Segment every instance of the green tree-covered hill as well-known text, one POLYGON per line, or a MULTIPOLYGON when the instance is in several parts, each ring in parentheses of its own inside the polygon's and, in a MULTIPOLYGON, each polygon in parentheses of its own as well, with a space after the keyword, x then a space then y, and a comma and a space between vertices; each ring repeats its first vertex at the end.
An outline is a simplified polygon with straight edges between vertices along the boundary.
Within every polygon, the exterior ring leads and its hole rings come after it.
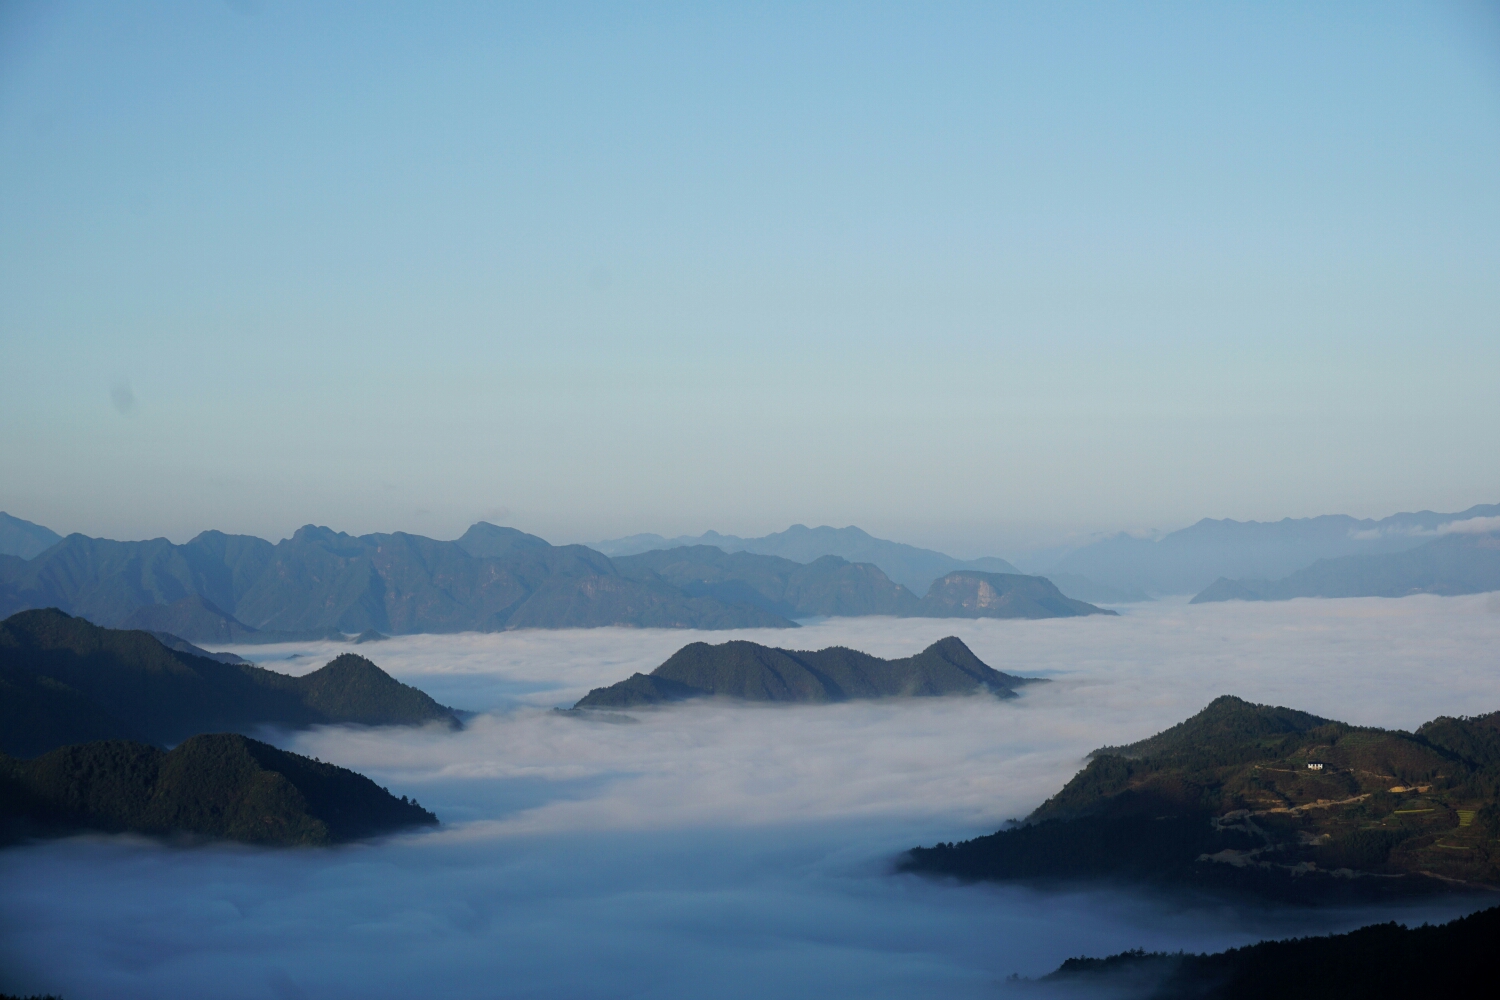
POLYGON ((294 678, 245 663, 226 663, 169 648, 147 632, 101 628, 53 609, 20 612, 0 623, 0 751, 18 757, 31 757, 64 745, 104 739, 128 739, 166 746, 203 732, 250 730, 268 724, 295 727, 324 723, 415 724, 437 721, 457 725, 454 714, 419 690, 396 681, 364 657, 345 653, 309 675, 294 678))
POLYGON ((378 835, 408 827, 437 824, 437 818, 414 802, 398 799, 359 773, 290 753, 237 734, 210 734, 191 737, 169 752, 134 741, 110 740, 63 747, 26 762, 0 754, 0 841, 92 830, 160 835, 189 834, 268 845, 325 845, 378 835))
POLYGON ((1393 922, 1367 926, 1344 934, 1264 942, 1215 954, 1198 955, 1128 952, 1102 959, 1072 958, 1041 981, 1101 996, 1132 996, 1147 1000, 1352 1000, 1379 997, 1443 997, 1470 994, 1491 978, 1494 967, 1493 945, 1500 936, 1500 908, 1492 908, 1436 926, 1405 927, 1393 922))
POLYGON ((647 676, 638 673, 614 685, 593 690, 574 706, 579 709, 634 707, 713 695, 753 701, 824 703, 856 699, 974 693, 985 689, 1001 697, 1015 697, 1015 687, 1037 681, 997 672, 977 658, 961 640, 949 636, 911 657, 889 660, 840 646, 816 651, 785 650, 740 640, 717 645, 698 642, 685 646, 647 676))
POLYGON ((1500 883, 1500 713, 1467 719, 1439 718, 1410 733, 1355 727, 1284 708, 1258 705, 1225 695, 1182 724, 1132 746, 1097 750, 1087 766, 1019 826, 966 842, 913 849, 902 863, 909 869, 976 879, 1131 879, 1245 888, 1291 898, 1316 898, 1429 890, 1443 886, 1492 886, 1500 883))

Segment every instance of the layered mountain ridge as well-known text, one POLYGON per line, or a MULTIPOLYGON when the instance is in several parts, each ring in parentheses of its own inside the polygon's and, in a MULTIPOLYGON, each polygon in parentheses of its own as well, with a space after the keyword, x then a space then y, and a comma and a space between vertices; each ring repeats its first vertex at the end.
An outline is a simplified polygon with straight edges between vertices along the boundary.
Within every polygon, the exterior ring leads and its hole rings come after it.
POLYGON ((1500 517, 1500 504, 1486 504, 1453 513, 1426 511, 1399 513, 1378 520, 1332 515, 1264 522, 1206 518, 1186 528, 1153 539, 1118 534, 1079 548, 1037 569, 1060 580, 1077 573, 1100 584, 1159 595, 1199 593, 1220 578, 1232 580, 1276 580, 1308 568, 1318 560, 1365 555, 1380 555, 1414 549, 1431 541, 1439 532, 1476 519, 1500 517))
POLYGON ((531 627, 585 627, 607 625, 710 628, 795 627, 792 621, 750 605, 728 605, 709 597, 693 597, 659 580, 625 578, 606 556, 582 546, 553 546, 534 536, 481 522, 454 542, 401 533, 354 536, 309 524, 279 543, 209 531, 180 546, 163 539, 127 543, 72 534, 29 561, 0 562, 0 615, 34 607, 55 607, 106 626, 168 631, 190 641, 227 643, 335 638, 371 630, 382 633, 482 631, 531 627))
POLYGON ((835 528, 826 525, 812 528, 796 523, 784 531, 751 539, 710 531, 698 536, 680 536, 669 539, 657 534, 642 534, 594 543, 590 546, 614 558, 633 556, 653 551, 710 546, 725 552, 781 557, 805 565, 828 555, 853 562, 877 565, 887 577, 916 594, 923 594, 936 579, 957 570, 1010 574, 1021 572, 1008 561, 993 556, 964 561, 941 552, 877 538, 854 526, 835 528))
POLYGON ((954 574, 933 584, 921 599, 873 565, 827 555, 804 564, 785 558, 694 546, 613 559, 580 545, 553 546, 537 536, 480 521, 453 542, 400 533, 353 536, 309 524, 279 543, 209 531, 180 546, 162 538, 130 543, 71 534, 29 560, 0 555, 0 614, 51 606, 101 625, 170 634, 191 642, 223 645, 345 639, 353 632, 370 638, 388 634, 611 626, 711 629, 797 627, 796 617, 934 614, 941 617, 1051 617, 1098 613, 1100 609, 1062 597, 1048 581, 1012 574, 964 574, 959 585, 1004 595, 1034 592, 1030 604, 1015 598, 952 600, 954 574))
POLYGON ((1265 601, 1286 600, 1301 597, 1402 597, 1415 594, 1458 595, 1500 590, 1500 523, 1495 533, 1456 532, 1395 553, 1344 556, 1336 559, 1323 559, 1280 580, 1220 578, 1191 599, 1194 604, 1236 600, 1265 601))

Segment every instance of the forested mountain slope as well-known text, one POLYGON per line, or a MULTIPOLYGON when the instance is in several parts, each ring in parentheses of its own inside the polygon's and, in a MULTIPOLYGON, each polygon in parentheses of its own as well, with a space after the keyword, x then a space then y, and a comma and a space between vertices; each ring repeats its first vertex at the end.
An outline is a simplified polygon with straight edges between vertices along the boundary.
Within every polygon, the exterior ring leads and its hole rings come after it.
POLYGON ((295 727, 324 723, 393 724, 458 723, 452 712, 418 690, 396 681, 364 657, 345 653, 313 673, 294 678, 245 663, 226 663, 169 648, 147 632, 104 629, 53 609, 21 612, 0 623, 0 752, 28 758, 68 744, 119 738, 167 746, 201 732, 250 731, 265 724, 295 727))
POLYGON ((60 835, 87 830, 161 835, 188 834, 278 846, 320 846, 437 823, 437 818, 414 802, 397 798, 358 773, 278 749, 234 733, 193 736, 169 752, 137 742, 114 740, 66 746, 25 762, 0 754, 0 844, 28 836, 60 835))
POLYGON ((1439 718, 1413 734, 1345 725, 1286 708, 1256 705, 1226 695, 1180 725, 1131 746, 1097 750, 1088 765, 1021 825, 970 841, 912 850, 904 864, 913 870, 980 879, 1129 879, 1249 889, 1282 897, 1315 899, 1500 884, 1500 713, 1467 719, 1439 718))
POLYGON ((716 645, 698 642, 685 646, 648 675, 636 674, 610 687, 595 689, 577 703, 577 709, 636 707, 716 695, 748 701, 825 703, 857 699, 968 694, 984 690, 1005 698, 1016 697, 1015 688, 1037 680, 1004 674, 981 662, 961 640, 948 636, 912 657, 888 660, 843 646, 814 651, 783 650, 742 640, 716 645))
POLYGON ((1373 997, 1431 997, 1464 995, 1493 974, 1493 946, 1500 937, 1500 908, 1491 908, 1439 925, 1403 926, 1394 922, 1371 925, 1343 934, 1263 942, 1214 954, 1198 955, 1128 952, 1102 959, 1072 958, 1041 981, 1104 997, 1134 996, 1144 1000, 1332 1000, 1362 1000, 1373 997))

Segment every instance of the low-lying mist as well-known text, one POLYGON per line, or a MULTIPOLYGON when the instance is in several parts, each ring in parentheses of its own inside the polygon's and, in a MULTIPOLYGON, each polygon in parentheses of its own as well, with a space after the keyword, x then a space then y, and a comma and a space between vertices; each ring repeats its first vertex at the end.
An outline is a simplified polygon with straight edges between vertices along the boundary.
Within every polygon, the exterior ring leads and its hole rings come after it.
MULTIPOLYGON (((893 856, 913 844, 970 837, 1030 811, 1071 776, 1091 748, 1143 738, 1190 715, 1220 693, 1284 704, 1355 723, 1410 728, 1434 716, 1500 709, 1500 609, 1489 594, 1475 597, 1133 606, 1121 617, 1036 622, 831 619, 792 632, 694 633, 619 629, 402 637, 357 649, 395 675, 474 715, 465 731, 332 728, 272 736, 280 745, 360 770, 439 813, 441 830, 335 850, 268 851, 234 846, 171 847, 126 837, 89 837, 0 851, 0 990, 56 992, 70 998, 524 996, 548 997, 993 996, 1009 974, 1042 975, 1068 956, 1148 948, 1214 950, 1267 936, 1344 930, 1374 919, 1443 919, 1475 905, 1446 901, 1398 911, 1291 911, 1110 891, 1047 893, 1012 887, 964 886, 890 873, 893 856), (957 634, 994 668, 1053 679, 1003 703, 988 696, 797 707, 694 703, 597 722, 550 711, 638 670, 646 673, 687 641, 741 638, 811 649, 841 643, 884 656, 907 655, 948 634, 957 634)), ((348 646, 238 648, 273 669, 306 673, 348 646)))

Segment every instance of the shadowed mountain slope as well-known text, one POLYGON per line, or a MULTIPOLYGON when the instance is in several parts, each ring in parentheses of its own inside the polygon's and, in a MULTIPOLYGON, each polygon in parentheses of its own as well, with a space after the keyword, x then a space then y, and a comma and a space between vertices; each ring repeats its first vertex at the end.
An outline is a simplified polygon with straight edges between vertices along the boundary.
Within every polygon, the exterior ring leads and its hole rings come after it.
POLYGON ((1221 696, 1195 715, 1149 738, 1121 747, 1104 747, 1093 752, 1090 757, 1113 755, 1129 759, 1178 755, 1203 755, 1221 752, 1223 748, 1237 749, 1248 748, 1255 753, 1265 741, 1302 733, 1329 724, 1330 720, 1297 710, 1274 706, 1255 705, 1233 696, 1221 696))
POLYGON ((251 661, 232 653, 222 652, 216 653, 205 650, 170 633, 147 630, 150 635, 170 650, 195 656, 209 659, 228 664, 250 664, 251 661))
POLYGON ((190 635, 202 642, 225 644, 253 642, 260 636, 259 630, 251 629, 198 594, 193 594, 171 604, 153 604, 136 607, 118 624, 120 628, 169 633, 180 637, 190 635))
POLYGON ((822 616, 896 615, 911 613, 919 601, 908 589, 890 580, 875 564, 850 562, 835 556, 825 556, 805 564, 776 556, 739 552, 729 553, 712 546, 699 545, 646 552, 612 560, 623 575, 635 579, 664 581, 692 596, 707 596, 727 604, 746 603, 787 618, 822 616))
POLYGON ((238 734, 212 734, 191 737, 169 752, 137 742, 114 740, 67 746, 26 762, 0 755, 0 841, 89 830, 159 835, 190 834, 267 845, 325 845, 436 823, 437 818, 413 802, 397 798, 356 772, 283 751, 238 734))
POLYGON ((1379 555, 1361 555, 1322 560, 1279 581, 1219 579, 1192 599, 1193 604, 1232 600, 1284 600, 1299 597, 1400 597, 1420 593, 1455 595, 1500 590, 1500 534, 1466 534, 1454 533, 1406 551, 1379 555))
POLYGON ((1462 996, 1493 975, 1492 947, 1500 935, 1500 908, 1492 908, 1436 926, 1404 927, 1394 922, 1367 926, 1344 934, 1263 942, 1215 954, 1198 955, 1128 952, 1102 959, 1072 958, 1041 981, 1104 997, 1138 997, 1142 1000, 1228 1000, 1274 998, 1281 1000, 1334 1000, 1375 997, 1462 996))
POLYGON ((1118 613, 1066 597, 1045 577, 964 571, 952 573, 933 583, 927 594, 907 613, 912 616, 942 618, 1018 618, 1033 619, 1082 616, 1095 614, 1114 615, 1118 613))
POLYGON ((396 681, 363 657, 346 653, 305 677, 293 677, 242 663, 225 663, 168 648, 147 632, 103 629, 53 609, 21 612, 0 623, 0 751, 25 758, 65 745, 103 739, 127 739, 169 745, 201 732, 252 730, 262 725, 303 726, 324 723, 419 724, 437 720, 456 726, 454 714, 420 691, 396 681))
POLYGON ((971 694, 984 689, 1004 698, 1015 697, 1015 688, 1037 680, 1002 674, 982 662, 958 638, 948 637, 909 658, 887 660, 841 646, 815 651, 793 651, 738 640, 718 645, 697 642, 685 646, 647 676, 638 673, 614 685, 593 690, 575 705, 575 709, 634 707, 708 696, 722 696, 751 701, 828 703, 853 699, 971 694))
POLYGON ((24 560, 30 560, 61 540, 62 536, 41 525, 0 512, 0 555, 14 556, 24 560))
MULTIPOLYGON (((302 630, 272 630, 252 629, 199 595, 191 595, 171 604, 156 604, 137 607, 115 627, 123 629, 140 629, 158 636, 171 635, 179 642, 186 642, 180 636, 189 635, 204 643, 246 645, 318 641, 349 642, 349 637, 340 629, 332 627, 318 627, 302 630)), ((374 629, 361 634, 371 636, 378 634, 374 629)), ((355 643, 370 640, 356 637, 355 643)), ((221 654, 201 653, 219 658, 221 654)))
POLYGON ((1077 775, 1019 826, 959 844, 913 849, 904 862, 907 869, 976 879, 1069 881, 1123 879, 1244 891, 1310 903, 1500 885, 1500 713, 1473 719, 1437 718, 1413 734, 1350 726, 1286 708, 1258 705, 1225 695, 1180 725, 1128 747, 1100 749, 1077 775))

